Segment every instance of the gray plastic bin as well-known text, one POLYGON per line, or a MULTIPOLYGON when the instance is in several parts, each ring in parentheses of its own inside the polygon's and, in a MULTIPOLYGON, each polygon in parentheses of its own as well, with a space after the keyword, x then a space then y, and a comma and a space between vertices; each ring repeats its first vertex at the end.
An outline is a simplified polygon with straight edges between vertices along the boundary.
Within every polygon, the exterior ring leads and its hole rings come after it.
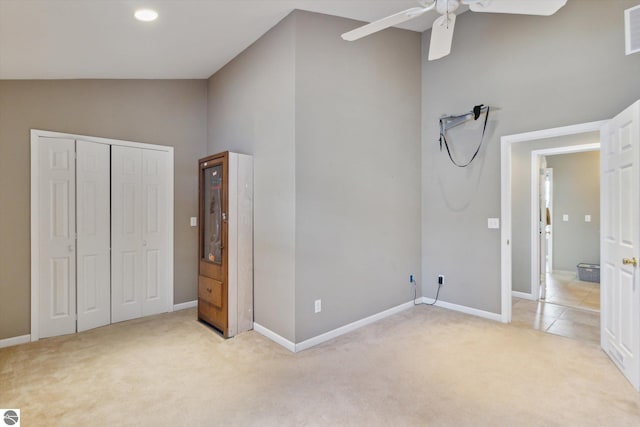
POLYGON ((581 263, 577 265, 578 277, 579 280, 582 281, 594 282, 599 283, 600 281, 600 265, 594 264, 581 263))

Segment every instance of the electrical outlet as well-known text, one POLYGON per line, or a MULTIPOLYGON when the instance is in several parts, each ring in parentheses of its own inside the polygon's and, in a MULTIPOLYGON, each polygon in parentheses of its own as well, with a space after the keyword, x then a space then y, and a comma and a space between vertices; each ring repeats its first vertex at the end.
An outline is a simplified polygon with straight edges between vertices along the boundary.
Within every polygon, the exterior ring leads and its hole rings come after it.
POLYGON ((197 225, 197 217, 190 217, 190 226, 192 227, 196 227, 197 225))
POLYGON ((440 286, 444 285, 444 281, 445 277, 444 275, 438 275, 438 282, 439 286, 440 286))
POLYGON ((415 283, 414 276, 412 273, 409 277, 409 282, 410 284, 414 284, 415 283))
POLYGON ((321 312, 322 309, 321 304, 321 300, 319 299, 317 300, 315 300, 314 307, 314 311, 316 314, 321 312))

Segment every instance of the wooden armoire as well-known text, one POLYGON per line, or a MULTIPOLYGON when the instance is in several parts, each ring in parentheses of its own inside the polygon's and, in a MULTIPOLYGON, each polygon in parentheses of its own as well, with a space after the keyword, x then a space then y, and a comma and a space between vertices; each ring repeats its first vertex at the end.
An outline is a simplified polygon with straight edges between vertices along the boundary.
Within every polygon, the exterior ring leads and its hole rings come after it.
POLYGON ((253 161, 251 156, 229 152, 224 152, 203 158, 199 162, 199 252, 198 301, 198 319, 211 325, 227 338, 253 328, 253 161))

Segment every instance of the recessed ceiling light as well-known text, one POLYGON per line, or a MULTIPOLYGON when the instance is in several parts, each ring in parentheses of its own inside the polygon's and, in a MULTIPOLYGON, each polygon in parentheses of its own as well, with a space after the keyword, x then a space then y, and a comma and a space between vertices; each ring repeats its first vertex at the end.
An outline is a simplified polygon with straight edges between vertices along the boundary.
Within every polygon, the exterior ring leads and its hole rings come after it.
POLYGON ((155 11, 150 9, 139 9, 141 10, 137 10, 134 14, 135 18, 141 21, 148 22, 150 22, 156 20, 159 14, 155 11))

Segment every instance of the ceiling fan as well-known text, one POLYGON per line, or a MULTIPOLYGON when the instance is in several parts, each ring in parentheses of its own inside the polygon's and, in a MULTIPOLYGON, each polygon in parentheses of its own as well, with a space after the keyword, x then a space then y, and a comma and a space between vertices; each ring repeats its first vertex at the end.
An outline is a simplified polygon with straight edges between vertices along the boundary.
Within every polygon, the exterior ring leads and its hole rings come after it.
POLYGON ((429 11, 435 9, 442 15, 435 20, 432 29, 428 60, 434 60, 450 54, 454 27, 456 18, 455 12, 461 4, 468 5, 471 11, 476 12, 504 13, 513 14, 540 15, 548 16, 553 14, 566 4, 566 0, 417 0, 421 7, 415 7, 378 20, 343 34, 341 36, 344 40, 353 41, 420 16, 429 11))

